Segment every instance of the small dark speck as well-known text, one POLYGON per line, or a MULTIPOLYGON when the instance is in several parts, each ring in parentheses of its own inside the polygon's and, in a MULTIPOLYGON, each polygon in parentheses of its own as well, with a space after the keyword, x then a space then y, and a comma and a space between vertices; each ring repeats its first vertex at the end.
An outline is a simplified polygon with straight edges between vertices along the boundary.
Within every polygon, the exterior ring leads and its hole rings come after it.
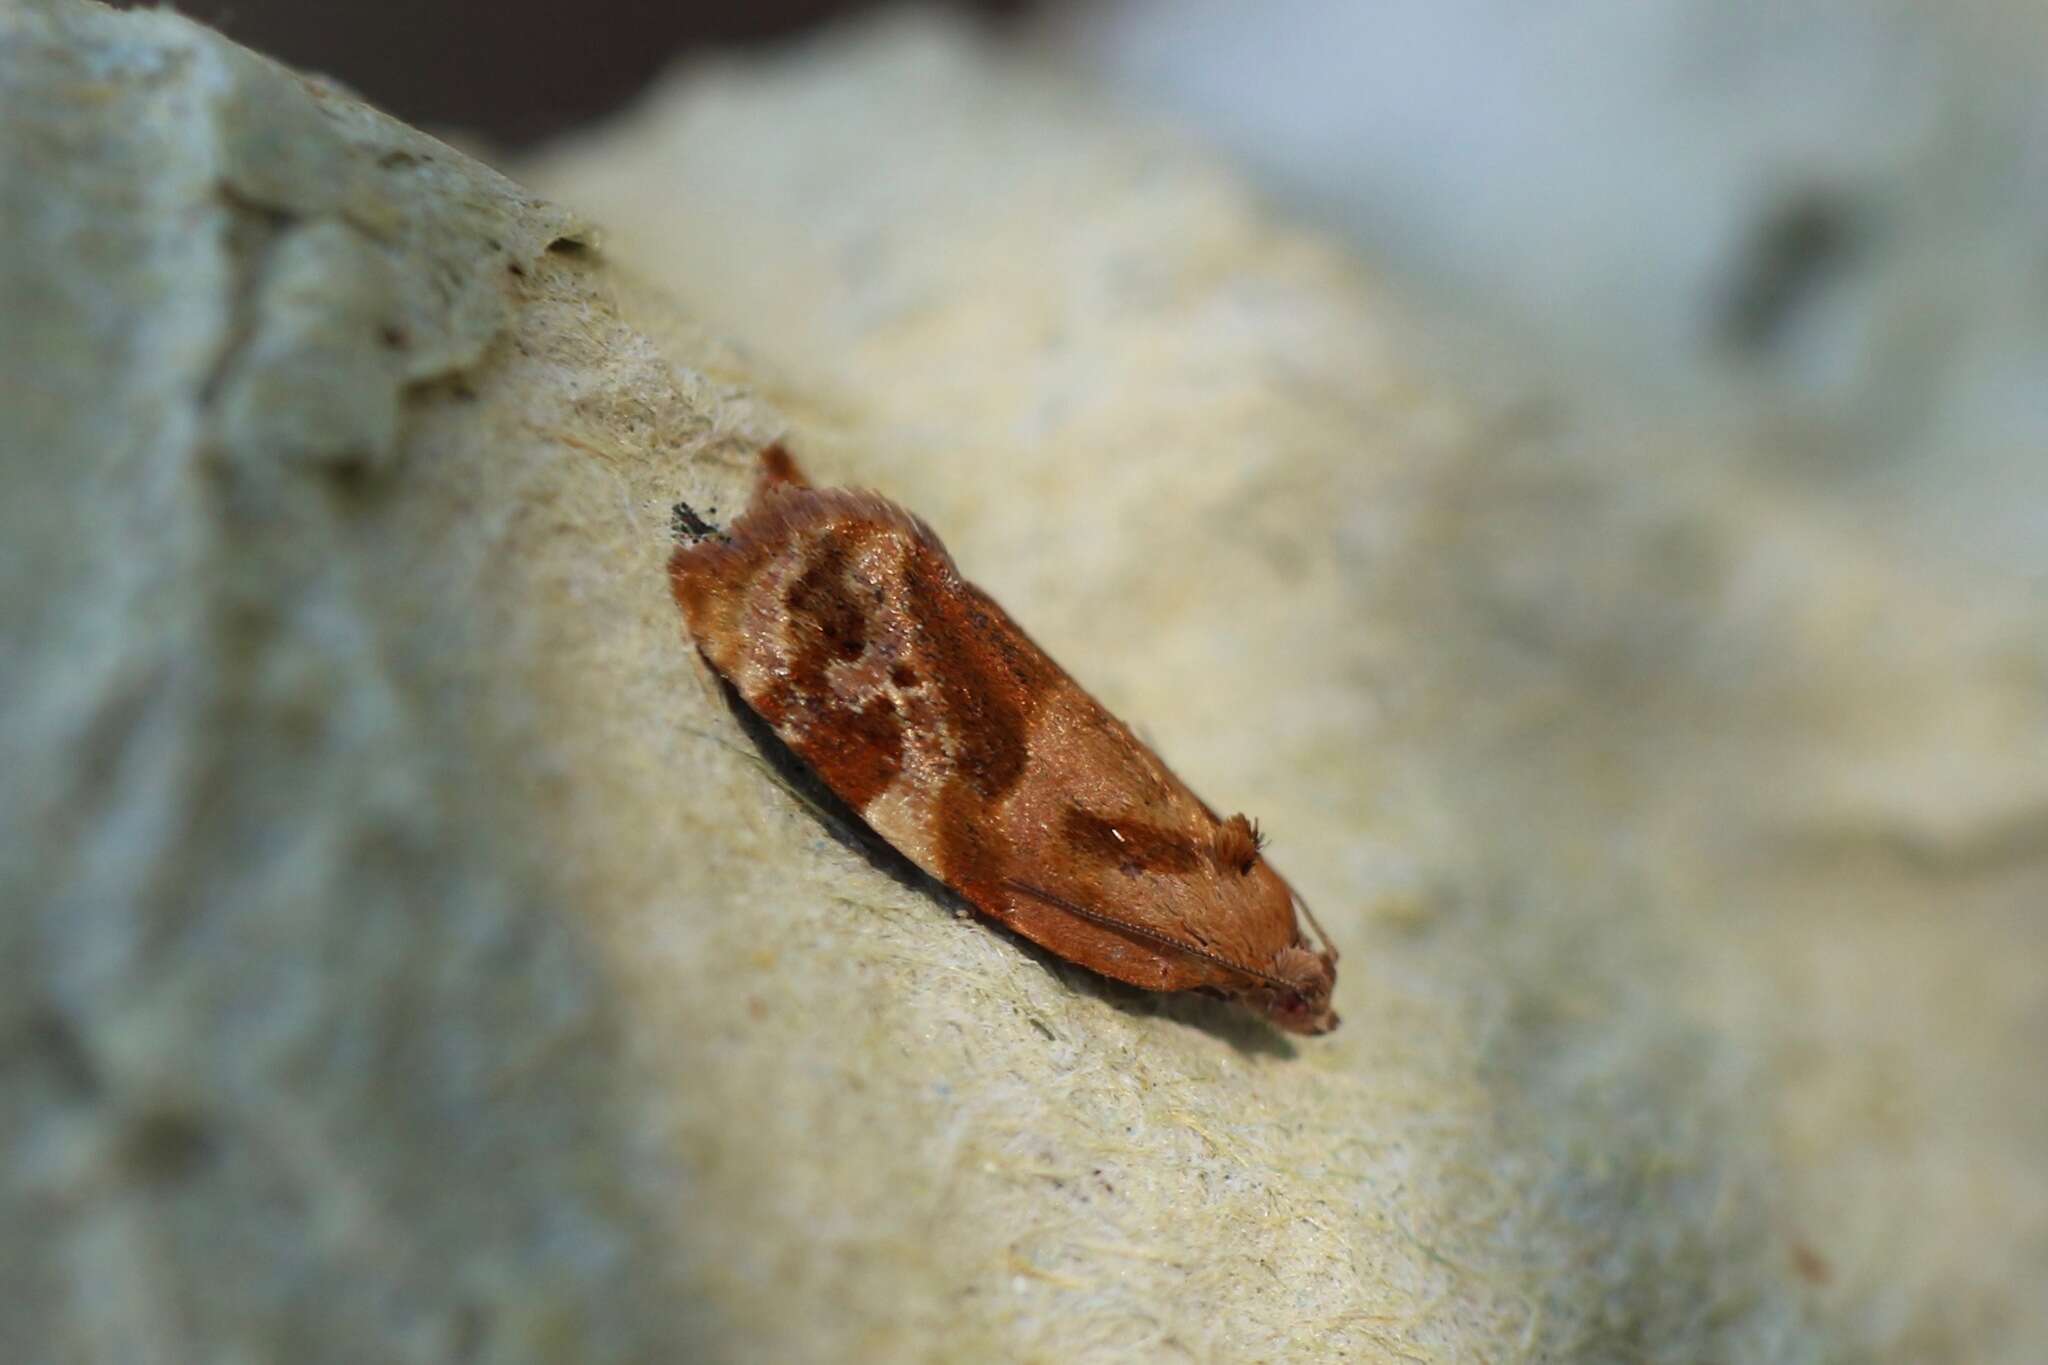
POLYGON ((378 166, 387 169, 397 169, 420 163, 424 159, 416 154, 402 150, 393 150, 385 153, 378 158, 378 166))
POLYGON ((452 1340, 451 1345, 454 1359, 463 1361, 477 1359, 488 1337, 488 1321, 482 1308, 472 1303, 464 1303, 454 1310, 452 1340))
POLYGON ((404 328, 393 325, 386 325, 380 329, 379 336, 385 346, 392 349, 405 349, 409 343, 409 336, 404 328))
POLYGON ((49 1010, 31 1017, 28 1030, 30 1041, 44 1056, 65 1088, 77 1098, 96 1098, 102 1091, 101 1079, 82 1038, 63 1015, 49 1010))
POLYGON ((527 273, 524 267, 517 262, 512 262, 507 264, 507 269, 510 274, 516 277, 524 277, 527 273))
POLYGON ((330 487, 345 497, 363 497, 375 484, 376 466, 366 454, 357 452, 340 452, 328 458, 323 467, 330 487))
POLYGON ((1805 1243, 1796 1241, 1789 1247, 1795 1273, 1808 1284, 1816 1286, 1825 1286, 1832 1280, 1832 1268, 1825 1258, 1805 1243))
POLYGON ((677 540, 688 539, 694 542, 721 536, 719 529, 699 515, 687 503, 677 502, 672 506, 671 532, 677 540))
POLYGON ((151 1180, 175 1180, 189 1175, 210 1158, 214 1150, 214 1141, 199 1121, 192 1116, 168 1111, 161 1111, 139 1117, 125 1136, 123 1148, 129 1164, 138 1175, 151 1180))
POLYGON ((1753 230, 1722 309, 1717 329, 1722 343, 1739 352, 1765 351, 1782 341, 1802 312, 1810 310, 1864 249, 1867 236, 1865 215, 1851 199, 1829 190, 1811 188, 1783 197, 1753 230))
POLYGON ((563 236, 555 239, 548 243, 546 250, 551 253, 570 255, 584 254, 588 249, 588 244, 572 237, 563 236))

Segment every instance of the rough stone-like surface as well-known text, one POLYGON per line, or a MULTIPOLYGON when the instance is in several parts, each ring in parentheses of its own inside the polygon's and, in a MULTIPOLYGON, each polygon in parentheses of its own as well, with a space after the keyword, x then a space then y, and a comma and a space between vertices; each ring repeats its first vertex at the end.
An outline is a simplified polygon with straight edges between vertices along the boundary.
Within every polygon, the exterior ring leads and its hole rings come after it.
POLYGON ((0 1297, 0 1357, 11 1359, 1577 1359, 2035 1358, 2048 1216, 2040 1090, 2048 662, 2024 604, 1806 501, 1732 478, 1652 479, 1567 411, 1431 381, 1403 361, 1415 332, 1346 258, 1266 215, 1198 150, 1118 121, 1084 92, 925 21, 883 26, 762 68, 702 70, 528 178, 606 224, 602 238, 455 154, 168 17, 50 1, 0 11, 0 481, 0 1297), (874 869, 780 787, 696 665, 665 589, 669 504, 735 506, 758 443, 781 434, 825 477, 879 485, 931 518, 970 570, 1212 800, 1259 814, 1283 866, 1346 948, 1337 1036, 1295 1043, 1217 1002, 1156 999, 1106 984, 966 922, 874 869))
MULTIPOLYGON (((646 1210, 644 1184, 676 1180, 669 1157, 636 1144, 637 1087, 624 1082, 616 1006, 574 913, 573 884, 513 771, 539 760, 548 726, 494 644, 528 619, 504 562, 548 508, 520 497, 514 395, 536 381, 519 348, 541 283, 575 268, 546 249, 577 231, 569 216, 437 144, 168 15, 39 2, 0 7, 0 802, 0 1360, 642 1360, 685 1351, 705 1323, 666 1296, 670 1232, 646 1210)), ((547 369, 558 384, 581 372, 573 359, 547 369)))

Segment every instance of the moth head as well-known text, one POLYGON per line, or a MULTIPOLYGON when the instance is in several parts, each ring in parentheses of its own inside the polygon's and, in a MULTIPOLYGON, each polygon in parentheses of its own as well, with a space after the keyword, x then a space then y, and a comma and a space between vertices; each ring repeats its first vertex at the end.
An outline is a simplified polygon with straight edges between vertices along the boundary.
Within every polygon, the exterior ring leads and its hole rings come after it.
POLYGON ((1334 964, 1331 954, 1297 945, 1283 949, 1274 958, 1270 972, 1277 982, 1265 990, 1263 1003, 1266 1013, 1282 1030, 1312 1035, 1328 1033, 1338 1027, 1339 1019, 1330 1004, 1335 978, 1334 964))

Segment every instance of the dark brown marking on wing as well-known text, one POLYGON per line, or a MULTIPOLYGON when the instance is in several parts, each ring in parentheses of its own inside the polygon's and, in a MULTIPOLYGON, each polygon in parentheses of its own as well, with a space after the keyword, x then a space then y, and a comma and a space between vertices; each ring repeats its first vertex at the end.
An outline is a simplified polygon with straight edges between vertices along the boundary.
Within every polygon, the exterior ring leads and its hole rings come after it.
POLYGON ((783 594, 789 624, 786 671, 750 702, 844 803, 859 812, 901 774, 904 748, 903 719, 892 700, 883 696, 854 697, 835 686, 830 671, 834 664, 854 662, 866 652, 873 632, 870 613, 879 608, 880 592, 855 572, 856 557, 872 533, 861 529, 826 528, 806 548, 802 571, 783 594))
POLYGON ((862 811, 873 798, 889 787, 901 773, 904 742, 901 719, 892 700, 881 695, 857 710, 834 703, 796 749, 833 791, 855 811, 862 811))
POLYGON ((868 636, 868 603, 860 600, 862 586, 849 579, 851 558, 845 536, 830 530, 818 538, 811 549, 805 569, 788 590, 785 601, 790 616, 816 634, 814 640, 804 641, 804 661, 816 664, 819 675, 805 684, 824 687, 823 665, 835 657, 849 662, 857 659, 866 651, 868 636))
POLYGON ((1138 820, 1109 820, 1076 806, 1070 806, 1062 819, 1061 835, 1067 847, 1080 857, 1134 876, 1145 872, 1177 874, 1192 873, 1200 868, 1202 860, 1186 836, 1138 820))
MULTIPOLYGON (((953 738, 954 785, 965 785, 979 805, 994 804, 1016 787, 1026 771, 1029 710, 1039 701, 1003 656, 1005 622, 991 620, 951 576, 944 562, 935 554, 913 551, 905 563, 909 613, 917 623, 919 652, 925 655, 924 672, 937 694, 947 733, 953 738)), ((978 822, 977 810, 946 811, 941 823, 951 824, 956 813, 978 822)))
POLYGON ((956 578, 956 587, 966 600, 966 615, 971 622, 976 638, 993 646, 993 654, 999 659, 1013 686, 1036 700, 1063 680, 1063 675, 1044 652, 996 602, 976 586, 956 578))
POLYGON ((1013 857, 1012 845, 995 820, 989 818, 986 806, 966 783, 957 780, 948 784, 941 795, 937 820, 936 852, 940 878, 986 911, 995 915, 1002 901, 1000 889, 1013 857))
POLYGON ((904 561, 906 608, 917 629, 916 671, 923 684, 917 695, 936 713, 938 730, 947 737, 951 772, 940 792, 935 821, 940 877, 992 912, 1007 898, 1000 888, 1016 854, 997 817, 997 806, 1025 779, 1030 719, 1055 676, 1047 665, 1016 657, 1017 629, 959 579, 941 551, 920 544, 904 561))

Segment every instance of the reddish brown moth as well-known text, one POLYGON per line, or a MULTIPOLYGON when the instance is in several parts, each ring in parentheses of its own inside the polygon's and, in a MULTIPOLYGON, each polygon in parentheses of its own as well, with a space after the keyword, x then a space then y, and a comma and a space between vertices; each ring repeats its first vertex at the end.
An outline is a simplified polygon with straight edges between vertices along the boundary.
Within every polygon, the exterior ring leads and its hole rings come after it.
POLYGON ((985 915, 1060 956, 1116 980, 1159 991, 1201 990, 1239 999, 1290 1031, 1319 1035, 1338 1025, 1330 1003, 1338 954, 1286 881, 1264 860, 1256 827, 1242 814, 1221 818, 1039 648, 992 599, 963 578, 926 524, 873 492, 814 488, 779 444, 766 449, 752 503, 723 535, 679 506, 680 543, 669 563, 671 587, 700 653, 799 758, 882 838, 985 915), (1312 946, 1295 920, 1298 905, 1321 941, 1312 946))

